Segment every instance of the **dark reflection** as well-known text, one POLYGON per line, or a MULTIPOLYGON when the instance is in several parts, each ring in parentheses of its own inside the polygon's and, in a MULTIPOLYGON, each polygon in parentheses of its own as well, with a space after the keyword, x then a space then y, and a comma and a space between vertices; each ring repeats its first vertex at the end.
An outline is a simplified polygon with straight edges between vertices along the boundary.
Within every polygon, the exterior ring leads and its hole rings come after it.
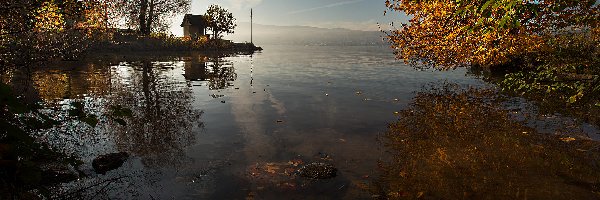
POLYGON ((112 95, 110 99, 112 105, 119 105, 133 110, 133 116, 126 121, 126 125, 113 124, 112 129, 115 134, 117 144, 119 149, 141 157, 144 164, 151 167, 172 166, 177 166, 190 159, 185 156, 184 148, 195 142, 194 129, 202 126, 200 119, 201 111, 193 109, 191 104, 193 100, 191 90, 184 80, 177 80, 173 67, 175 63, 170 62, 164 63, 146 61, 134 62, 127 66, 122 66, 113 67, 112 95))
POLYGON ((201 62, 186 61, 184 71, 185 69, 185 73, 184 75, 187 80, 198 81, 205 81, 209 79, 207 75, 207 67, 206 63, 203 59, 201 62))
MULTIPOLYGON (((68 140, 48 141, 56 146, 60 146, 69 152, 88 151, 85 147, 78 146, 79 143, 87 143, 88 148, 102 146, 104 142, 100 139, 106 135, 116 144, 116 151, 128 152, 135 156, 141 157, 144 164, 150 167, 177 166, 189 160, 185 154, 184 149, 195 142, 194 132, 204 124, 199 120, 202 112, 192 107, 192 90, 178 71, 185 64, 170 57, 165 58, 157 57, 134 57, 128 58, 120 57, 105 57, 105 61, 69 62, 62 62, 46 68, 31 70, 20 70, 4 74, 2 80, 10 85, 29 102, 42 101, 64 120, 64 106, 72 102, 85 102, 85 112, 92 113, 100 118, 100 124, 95 128, 65 123, 53 132, 68 138, 68 140), (132 117, 119 117, 124 119, 125 123, 119 123, 112 114, 114 106, 130 109, 134 112, 132 117), (167 60, 167 62, 152 61, 148 60, 167 60), (83 134, 82 131, 91 133, 83 134)), ((91 150, 101 152, 105 150, 104 149, 91 150)))
POLYGON ((187 80, 198 81, 207 81, 210 90, 218 90, 225 89, 233 85, 233 81, 237 80, 237 74, 233 65, 233 63, 225 60, 219 56, 212 56, 194 55, 185 61, 185 73, 184 75, 187 80))
MULTIPOLYGON (((577 119, 581 119, 581 121, 596 126, 600 126, 600 115, 596 114, 600 112, 600 106, 597 106, 598 94, 593 94, 593 90, 586 90, 586 97, 578 100, 572 103, 567 103, 569 98, 578 93, 578 92, 569 87, 573 84, 578 84, 579 80, 575 79, 569 80, 563 80, 564 84, 552 84, 551 77, 563 78, 562 75, 558 76, 554 74, 549 73, 541 78, 534 78, 531 74, 518 80, 510 75, 520 74, 520 71, 503 66, 505 67, 494 68, 492 69, 477 67, 472 67, 467 71, 467 75, 477 78, 496 85, 508 95, 527 98, 526 99, 535 106, 537 115, 541 118, 548 116, 554 117, 558 114, 577 119), (520 83, 524 90, 518 89, 516 92, 514 83, 520 83), (540 83, 536 87, 527 86, 533 84, 532 79, 540 83), (535 87, 544 89, 525 89, 535 87)), ((585 79, 582 83, 586 83, 585 79)))
POLYGON ((494 91, 470 89, 462 89, 455 85, 446 85, 429 88, 417 94, 409 108, 399 113, 399 120, 395 123, 391 124, 383 138, 384 143, 391 153, 390 159, 381 163, 382 176, 374 187, 375 196, 386 199, 400 199, 413 198, 436 199, 541 199, 549 197, 556 199, 590 199, 597 198, 600 191, 599 151, 597 142, 568 135, 543 135, 513 119, 500 105, 499 97, 494 91))
MULTIPOLYGON (((45 111, 60 120, 61 124, 50 130, 40 132, 41 138, 61 151, 73 152, 87 162, 102 154, 117 152, 126 152, 133 156, 123 166, 107 173, 107 176, 94 175, 85 165, 82 169, 89 177, 60 186, 51 194, 58 199, 123 198, 127 199, 138 198, 146 199, 149 191, 156 187, 154 183, 164 181, 163 175, 186 167, 193 161, 186 152, 187 148, 196 142, 196 134, 202 131, 201 111, 193 107, 192 87, 181 74, 184 69, 185 63, 179 59, 171 57, 128 57, 118 56, 112 57, 104 56, 103 61, 63 62, 47 68, 28 71, 22 69, 2 75, 2 81, 8 83, 29 99, 44 101, 45 111), (95 127, 68 117, 68 110, 72 102, 77 102, 84 106, 84 112, 93 114, 98 117, 99 123, 95 127), (115 107, 131 110, 132 114, 116 116, 115 107)), ((162 196, 173 195, 165 191, 157 191, 149 195, 166 194, 162 196)))
POLYGON ((91 62, 83 64, 78 62, 63 62, 55 66, 44 68, 39 68, 34 70, 28 69, 11 71, 3 75, 3 82, 8 84, 27 101, 31 103, 38 101, 42 101, 46 103, 54 104, 65 99, 76 99, 85 96, 103 96, 109 94, 110 82, 110 69, 108 63, 96 62, 91 62))

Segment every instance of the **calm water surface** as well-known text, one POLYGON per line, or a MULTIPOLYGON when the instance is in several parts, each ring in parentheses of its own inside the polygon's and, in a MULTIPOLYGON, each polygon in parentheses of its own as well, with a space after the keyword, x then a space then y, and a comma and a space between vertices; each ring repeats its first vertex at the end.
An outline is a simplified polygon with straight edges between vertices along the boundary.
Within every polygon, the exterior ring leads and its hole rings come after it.
POLYGON ((448 81, 471 86, 485 85, 482 81, 466 74, 463 69, 448 72, 418 71, 394 59, 390 49, 383 47, 266 46, 264 51, 251 56, 213 57, 195 53, 166 56, 134 55, 100 56, 92 60, 64 63, 36 71, 28 78, 16 71, 7 79, 28 98, 39 98, 57 119, 64 119, 70 102, 84 102, 86 111, 101 116, 99 125, 95 127, 73 120, 60 127, 39 133, 40 138, 81 156, 86 162, 82 167, 88 178, 61 186, 65 196, 72 190, 91 187, 83 194, 98 199, 277 199, 284 195, 290 199, 340 199, 369 198, 370 194, 365 189, 370 180, 377 175, 377 163, 386 154, 377 137, 385 130, 388 123, 397 120, 393 113, 406 107, 415 93, 427 83, 448 81), (90 161, 98 155, 114 152, 128 152, 133 155, 123 166, 104 175, 94 174, 90 161), (301 165, 321 161, 338 167, 337 177, 326 180, 311 180, 293 175, 301 165), (108 114, 111 104, 133 109, 133 117, 126 119, 127 125, 116 123, 108 114))

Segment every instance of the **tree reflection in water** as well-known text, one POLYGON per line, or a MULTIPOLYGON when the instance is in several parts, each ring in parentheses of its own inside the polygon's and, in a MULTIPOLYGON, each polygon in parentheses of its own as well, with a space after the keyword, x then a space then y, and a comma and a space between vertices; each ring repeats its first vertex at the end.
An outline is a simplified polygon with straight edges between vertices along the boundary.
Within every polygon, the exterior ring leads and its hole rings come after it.
POLYGON ((65 62, 45 68, 25 69, 10 71, 4 75, 3 82, 8 84, 27 101, 36 101, 40 100, 46 103, 53 105, 65 99, 78 99, 84 96, 93 97, 100 97, 108 94, 110 85, 110 70, 107 63, 99 62, 91 62, 82 64, 78 62, 65 62))
POLYGON ((176 166, 183 164, 187 159, 184 149, 195 142, 194 130, 204 125, 200 121, 201 111, 192 108, 192 95, 191 88, 182 80, 176 80, 177 73, 174 67, 178 63, 168 62, 164 63, 145 61, 133 62, 128 66, 121 66, 114 67, 115 74, 112 84, 111 104, 131 108, 133 115, 124 126, 114 123, 112 127, 115 134, 117 146, 121 151, 125 151, 141 157, 144 164, 149 167, 176 166))
POLYGON ((56 111, 53 115, 65 120, 65 106, 72 102, 82 102, 85 106, 85 111, 97 115, 101 122, 96 128, 90 127, 84 123, 66 121, 58 127, 41 133, 48 142, 67 151, 83 156, 93 156, 108 151, 125 151, 142 158, 143 163, 149 167, 174 166, 189 160, 185 155, 184 149, 195 142, 195 133, 204 124, 200 121, 201 111, 192 108, 192 89, 180 75, 184 64, 171 57, 165 58, 136 57, 123 62, 123 57, 109 58, 105 61, 69 62, 59 63, 52 67, 32 70, 30 74, 26 71, 21 71, 3 75, 3 81, 11 84, 14 89, 31 101, 42 100, 49 109, 56 111), (133 110, 133 116, 125 119, 127 125, 121 125, 111 118, 111 106, 119 106, 133 110), (107 144, 102 138, 111 138, 117 146, 115 150, 99 148, 107 144), (147 59, 158 60, 165 60, 168 62, 152 62, 147 59), (80 144, 85 144, 83 148, 80 144))
POLYGON ((187 80, 198 81, 208 81, 208 86, 210 90, 218 90, 225 89, 231 86, 233 81, 237 80, 237 74, 234 67, 232 63, 223 59, 219 56, 213 56, 209 57, 201 55, 195 55, 185 61, 185 75, 184 75, 187 80))
POLYGON ((409 199, 413 198, 440 199, 541 199, 549 197, 553 199, 597 199, 600 191, 600 180, 598 142, 572 136, 543 135, 513 119, 500 105, 499 96, 494 91, 473 89, 465 90, 456 85, 447 84, 441 87, 437 86, 418 93, 409 108, 399 113, 399 121, 390 125, 383 139, 385 145, 392 152, 390 159, 382 163, 382 176, 375 188, 377 197, 388 199, 409 199))
POLYGON ((115 177, 95 177, 75 183, 57 191, 57 195, 93 196, 102 191, 110 191, 105 195, 124 197, 138 193, 145 193, 146 188, 152 188, 152 184, 146 185, 145 180, 155 178, 147 177, 136 177, 135 170, 140 170, 148 172, 185 168, 192 160, 186 153, 187 148, 196 142, 196 134, 202 131, 203 125, 201 119, 202 111, 193 107, 193 95, 191 83, 195 81, 205 81, 209 90, 219 90, 228 88, 237 77, 232 63, 217 56, 211 57, 195 54, 190 57, 175 57, 126 56, 104 56, 101 61, 61 62, 48 68, 17 71, 3 74, 2 81, 11 84, 18 92, 31 97, 32 101, 40 100, 44 102, 48 113, 63 120, 63 124, 50 130, 45 130, 40 133, 41 138, 54 146, 83 157, 85 161, 91 161, 96 155, 115 152, 127 152, 141 161, 145 169, 124 169, 115 170, 115 174, 121 174, 125 183, 134 183, 137 192, 126 194, 117 189, 122 185, 116 184, 110 187, 90 187, 115 177), (96 115, 100 121, 95 128, 84 123, 69 119, 67 111, 71 102, 81 102, 84 106, 84 111, 96 115), (132 117, 123 117, 125 124, 119 123, 112 114, 112 107, 120 107, 132 110, 132 117), (70 191, 78 191, 83 188, 88 188, 80 194, 70 194, 70 191))

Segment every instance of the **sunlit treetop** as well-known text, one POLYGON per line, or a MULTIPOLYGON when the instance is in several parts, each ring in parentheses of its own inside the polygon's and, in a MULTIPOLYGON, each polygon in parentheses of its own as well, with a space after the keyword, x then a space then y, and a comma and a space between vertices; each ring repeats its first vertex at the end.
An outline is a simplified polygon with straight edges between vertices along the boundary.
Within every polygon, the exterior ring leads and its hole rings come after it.
POLYGON ((597 42, 599 17, 598 7, 593 0, 474 0, 387 0, 386 5, 390 10, 405 12, 412 17, 408 24, 404 24, 399 29, 389 32, 388 39, 396 50, 397 58, 416 64, 423 64, 444 69, 462 66, 473 65, 491 66, 503 64, 537 52, 547 51, 550 46, 547 41, 555 35, 576 32, 590 32, 590 37, 597 42))
POLYGON ((64 29, 65 23, 63 16, 58 6, 54 2, 50 1, 51 2, 44 2, 40 8, 37 11, 35 19, 35 29, 38 31, 60 31, 64 29))

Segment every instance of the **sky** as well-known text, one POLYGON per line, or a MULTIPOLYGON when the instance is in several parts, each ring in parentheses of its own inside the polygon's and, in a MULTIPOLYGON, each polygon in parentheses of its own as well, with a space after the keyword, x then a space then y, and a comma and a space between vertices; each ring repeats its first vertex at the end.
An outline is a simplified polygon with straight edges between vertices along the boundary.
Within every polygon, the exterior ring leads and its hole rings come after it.
MULTIPOLYGON (((194 14, 204 14, 209 5, 216 4, 229 10, 239 22, 250 22, 250 10, 252 7, 254 14, 253 22, 258 24, 288 26, 308 26, 324 28, 345 28, 355 30, 359 30, 378 31, 377 23, 384 24, 388 24, 393 21, 406 21, 406 16, 396 12, 389 12, 385 17, 383 14, 386 9, 385 4, 385 0, 192 0, 192 5, 189 13, 194 14)), ((171 31, 176 35, 183 35, 180 25, 183 15, 174 17, 171 31)))

